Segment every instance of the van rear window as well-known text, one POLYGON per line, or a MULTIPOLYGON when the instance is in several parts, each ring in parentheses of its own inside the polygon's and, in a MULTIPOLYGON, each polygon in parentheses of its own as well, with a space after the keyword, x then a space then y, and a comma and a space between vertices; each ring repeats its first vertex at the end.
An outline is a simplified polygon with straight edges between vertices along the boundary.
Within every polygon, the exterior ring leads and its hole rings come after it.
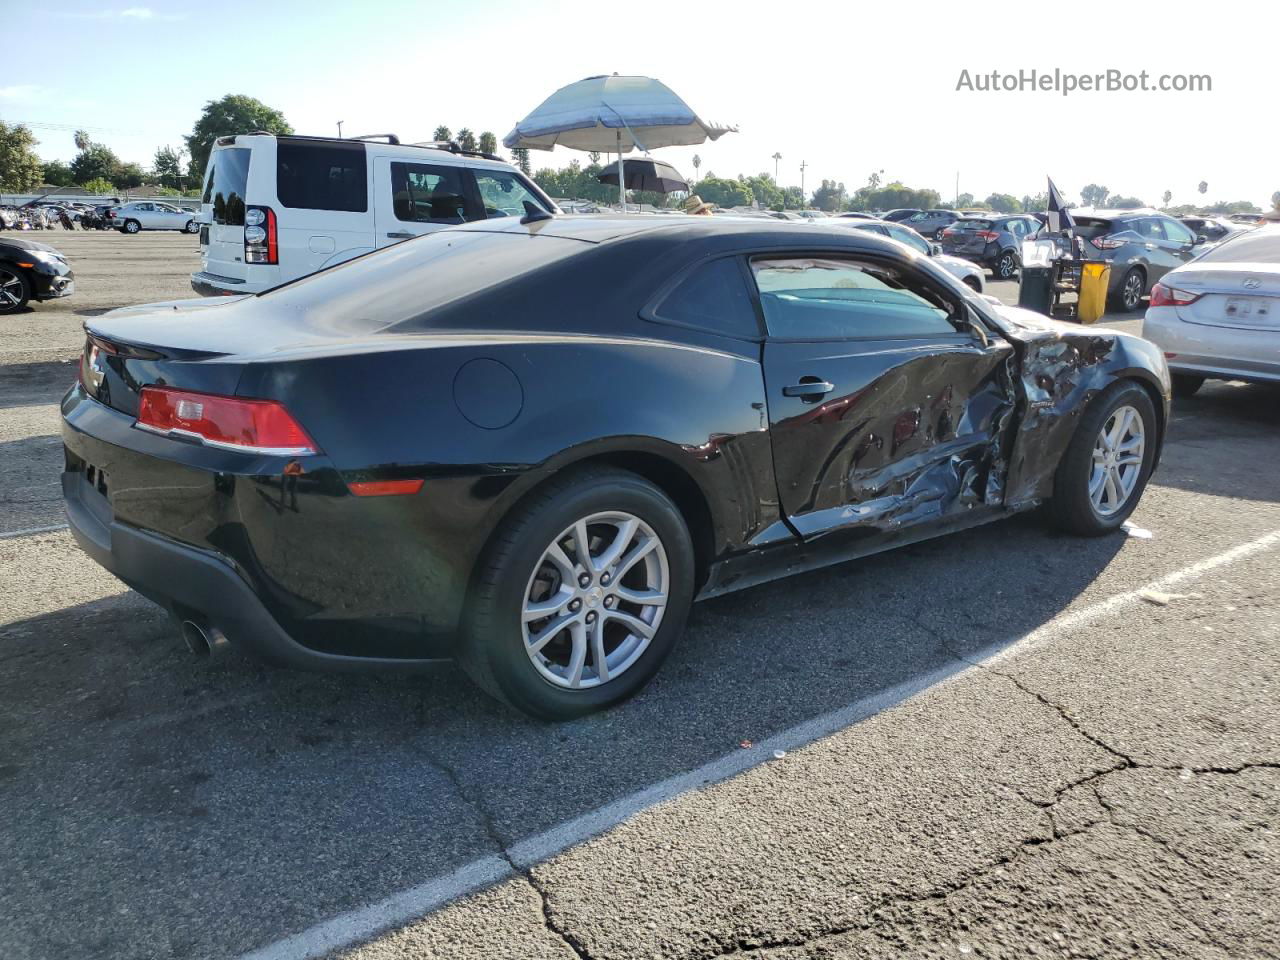
POLYGON ((213 151, 210 161, 211 168, 202 202, 211 204, 213 220, 218 224, 243 227, 245 214, 245 196, 251 152, 248 148, 225 148, 213 151))
POLYGON ((368 208, 366 152, 363 143, 344 143, 279 140, 277 146, 277 196, 282 206, 291 208, 357 212, 366 212, 368 208))

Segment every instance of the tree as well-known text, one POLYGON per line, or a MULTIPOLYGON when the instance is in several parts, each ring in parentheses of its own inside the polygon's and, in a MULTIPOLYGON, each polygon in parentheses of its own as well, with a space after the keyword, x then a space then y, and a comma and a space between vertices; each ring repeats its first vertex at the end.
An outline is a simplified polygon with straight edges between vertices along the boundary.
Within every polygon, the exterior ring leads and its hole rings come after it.
POLYGON ((847 198, 845 185, 832 180, 824 179, 818 189, 813 194, 813 206, 827 212, 833 212, 844 209, 847 198))
POLYGON ((457 137, 457 141, 460 148, 465 151, 473 152, 477 150, 477 142, 474 133, 468 128, 464 127, 458 131, 457 137))
POLYGON ((746 184, 737 180, 715 178, 714 174, 710 174, 695 184, 691 190, 705 201, 724 208, 752 205, 755 196, 746 184))
POLYGON ((91 180, 101 179, 113 182, 120 170, 121 164, 116 154, 103 144, 90 142, 71 163, 75 183, 84 185, 91 180))
POLYGON ((1207 181, 1201 181, 1198 186, 1198 191, 1201 195, 1205 195, 1207 193, 1208 185, 1207 181))
POLYGON ((1098 184, 1090 184, 1081 189, 1081 197, 1084 204, 1090 207, 1102 207, 1106 205, 1109 194, 1109 189, 1098 184))
POLYGON ((1022 212, 1043 211, 1047 210, 1048 204, 1048 196, 1046 192, 1042 192, 1033 196, 1028 194, 1022 198, 1022 212))
POLYGON ((480 152, 490 154, 496 154, 497 146, 496 135, 489 131, 485 131, 480 134, 478 141, 478 145, 480 152))
POLYGON ((441 124, 435 129, 432 140, 437 141, 448 141, 452 140, 452 133, 450 128, 441 124))
POLYGON ((249 96, 228 94, 219 100, 207 102, 190 135, 184 138, 191 158, 191 171, 197 181, 203 180, 204 172, 215 138, 261 130, 275 134, 291 134, 295 131, 288 123, 282 113, 249 96))
POLYGON ((782 191, 778 188, 772 176, 766 173, 760 173, 743 181, 752 192, 755 200, 763 208, 781 208, 783 201, 782 191))
POLYGON ((864 210, 887 210, 897 208, 937 208, 941 200, 940 194, 935 190, 909 188, 897 181, 873 191, 869 186, 858 189, 848 204, 851 209, 864 210))
POLYGON ((20 124, 9 126, 0 120, 0 190, 16 192, 29 190, 39 185, 43 179, 44 167, 32 149, 37 142, 29 128, 20 124))
POLYGON ((1113 196, 1108 199, 1107 204, 1115 209, 1125 210, 1142 208, 1148 205, 1145 202, 1137 198, 1133 197, 1113 196))
POLYGON ((175 189, 181 189, 185 184, 186 179, 183 172, 182 152, 167 146, 156 149, 153 160, 153 175, 162 186, 175 189))
POLYGON ((699 179, 699 171, 701 164, 701 159, 699 155, 695 154, 691 160, 695 173, 695 180, 699 179))
POLYGON ((601 159, 601 153, 597 151, 590 151, 588 154, 589 163, 594 164, 599 164, 601 159))
POLYGON ((531 175, 531 166, 529 156, 528 148, 513 148, 512 155, 516 166, 527 176, 531 175))
POLYGON ((115 187, 112 182, 104 178, 95 178, 80 184, 88 193, 96 195, 113 195, 117 192, 115 187))
POLYGON ((1275 209, 1280 210, 1280 190, 1272 194, 1271 201, 1275 209))
POLYGON ((1172 196, 1172 192, 1169 190, 1165 190, 1162 196, 1163 207, 1168 207, 1171 202, 1172 196))
POLYGON ((805 198, 801 187, 797 185, 793 185, 783 189, 783 209, 791 210, 794 209, 803 209, 805 204, 805 198))
POLYGON ((140 165, 135 162, 123 163, 118 167, 115 179, 116 185, 123 189, 132 189, 142 185, 146 180, 146 174, 140 165))
POLYGON ((986 202, 989 207, 996 212, 1009 214, 1022 212, 1021 202, 1013 196, 1008 194, 993 193, 987 198, 986 202))
POLYGON ((56 160, 45 163, 43 167, 43 182, 50 185, 61 186, 66 186, 74 183, 74 176, 69 165, 61 161, 56 160))
POLYGON ((74 144, 77 150, 82 152, 88 148, 91 142, 89 134, 84 130, 76 130, 73 136, 74 144))
MULTIPOLYGON (((869 175, 867 185, 872 192, 878 190, 882 182, 881 177, 883 170, 878 171, 874 171, 869 175)), ((961 195, 969 197, 972 203, 972 195, 961 195)))
POLYGON ((972 193, 966 193, 960 193, 956 199, 956 209, 972 207, 975 203, 975 199, 972 193))

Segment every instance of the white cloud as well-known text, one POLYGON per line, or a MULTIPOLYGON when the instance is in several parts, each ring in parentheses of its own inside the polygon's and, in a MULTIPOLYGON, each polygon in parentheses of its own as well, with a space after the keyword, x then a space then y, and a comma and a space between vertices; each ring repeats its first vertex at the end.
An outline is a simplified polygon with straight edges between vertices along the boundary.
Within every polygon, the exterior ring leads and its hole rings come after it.
POLYGON ((23 84, 3 87, 0 87, 0 99, 5 100, 25 101, 33 99, 40 93, 42 88, 35 85, 23 84))
POLYGON ((161 14, 148 7, 131 7, 118 10, 112 9, 103 10, 91 13, 63 13, 59 15, 65 18, 103 20, 125 19, 139 21, 160 21, 171 22, 185 19, 185 14, 161 14))
POLYGON ((123 9, 118 15, 122 18, 131 18, 143 20, 150 19, 155 16, 154 12, 149 8, 141 7, 123 9))

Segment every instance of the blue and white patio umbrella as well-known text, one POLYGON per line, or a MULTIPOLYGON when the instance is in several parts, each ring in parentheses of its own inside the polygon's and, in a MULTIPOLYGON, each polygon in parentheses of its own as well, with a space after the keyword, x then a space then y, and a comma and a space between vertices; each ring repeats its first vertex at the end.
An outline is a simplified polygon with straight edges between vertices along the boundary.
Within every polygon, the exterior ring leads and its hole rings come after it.
POLYGON ((520 122, 502 140, 507 149, 523 148, 549 150, 558 145, 583 151, 614 152, 619 156, 619 193, 625 213, 625 178, 623 155, 635 149, 646 151, 668 146, 696 145, 736 131, 736 127, 707 123, 663 83, 649 77, 614 75, 587 78, 559 89, 520 122))

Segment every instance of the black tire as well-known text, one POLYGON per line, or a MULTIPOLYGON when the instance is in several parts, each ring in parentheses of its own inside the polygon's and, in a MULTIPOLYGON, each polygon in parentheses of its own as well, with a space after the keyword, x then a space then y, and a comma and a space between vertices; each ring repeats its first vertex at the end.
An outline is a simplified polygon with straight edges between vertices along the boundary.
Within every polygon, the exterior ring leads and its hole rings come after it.
POLYGON ((996 277, 1002 280, 1009 280, 1016 276, 1020 266, 1017 254, 1010 250, 1003 253, 996 261, 993 270, 996 277))
POLYGON ((128 219, 120 230, 127 234, 137 234, 141 229, 140 223, 132 219, 128 219))
POLYGON ((587 467, 553 479, 505 517, 479 563, 470 589, 458 657, 461 666, 484 691, 533 717, 549 720, 566 720, 610 707, 632 696, 652 679, 683 631, 693 595, 695 559, 689 532, 680 511, 664 492, 637 474, 612 468, 587 467), (620 675, 594 687, 572 690, 554 685, 541 675, 526 652, 521 626, 521 613, 529 583, 550 543, 578 519, 609 510, 626 511, 648 524, 660 541, 667 557, 669 583, 668 600, 660 625, 639 658, 620 675))
POLYGON ((1098 536, 1117 530, 1131 514, 1140 500, 1151 472, 1158 441, 1158 423, 1154 406, 1146 389, 1131 380, 1120 380, 1095 397, 1083 415, 1055 473, 1054 494, 1048 505, 1048 515, 1056 526, 1068 532, 1083 536, 1098 536), (1089 495, 1089 484, 1093 466, 1093 452, 1100 433, 1114 412, 1125 406, 1132 407, 1142 417, 1145 440, 1140 472, 1131 493, 1118 510, 1104 517, 1094 506, 1089 495))
POLYGON ((193 219, 192 221, 188 221, 184 228, 184 233, 193 235, 199 233, 199 226, 193 219))
POLYGON ((31 295, 31 286, 29 281, 20 269, 0 264, 0 314, 17 312, 26 307, 31 295))
POLYGON ((1146 291, 1146 274, 1140 267, 1132 267, 1125 273, 1112 298, 1114 307, 1125 313, 1134 312, 1142 306, 1142 297, 1146 291))
POLYGON ((1198 375, 1171 373, 1173 395, 1178 398, 1188 398, 1194 395, 1202 386, 1206 378, 1198 375))

